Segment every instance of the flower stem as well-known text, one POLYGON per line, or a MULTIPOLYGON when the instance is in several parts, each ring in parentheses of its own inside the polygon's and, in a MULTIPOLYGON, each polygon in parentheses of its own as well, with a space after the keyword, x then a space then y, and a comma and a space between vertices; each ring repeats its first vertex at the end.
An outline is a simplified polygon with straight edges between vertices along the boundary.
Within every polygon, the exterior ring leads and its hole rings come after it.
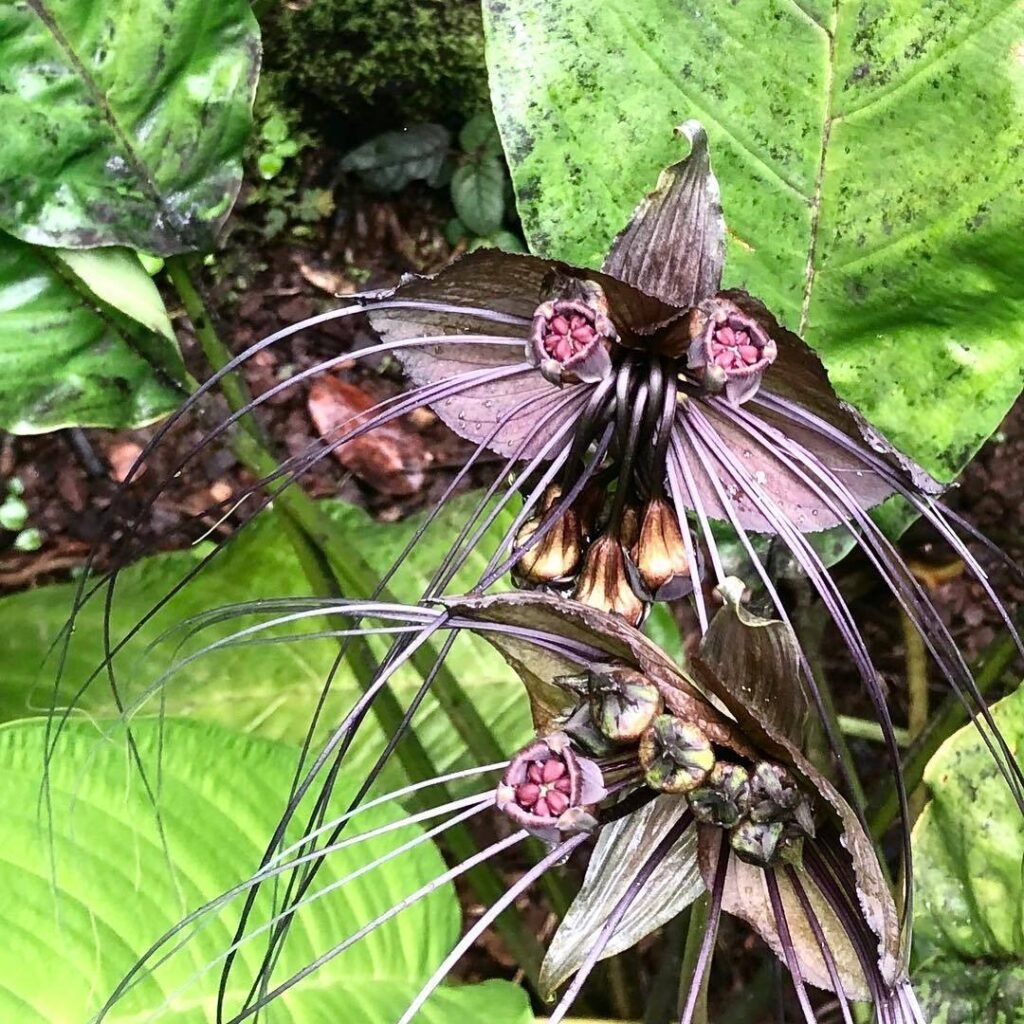
MULTIPOLYGON (((908 732, 911 739, 916 738, 927 726, 929 711, 929 701, 927 671, 927 657, 923 638, 906 613, 901 608, 900 619, 905 651, 905 663, 908 692, 908 732)), ((917 819, 928 797, 919 784, 910 793, 910 804, 911 822, 917 819)))
MULTIPOLYGON (((840 714, 837 719, 840 729, 844 735, 852 738, 884 743, 885 740, 881 726, 875 721, 840 714)), ((894 733, 897 744, 904 748, 911 744, 911 736, 908 729, 894 727, 894 733)))

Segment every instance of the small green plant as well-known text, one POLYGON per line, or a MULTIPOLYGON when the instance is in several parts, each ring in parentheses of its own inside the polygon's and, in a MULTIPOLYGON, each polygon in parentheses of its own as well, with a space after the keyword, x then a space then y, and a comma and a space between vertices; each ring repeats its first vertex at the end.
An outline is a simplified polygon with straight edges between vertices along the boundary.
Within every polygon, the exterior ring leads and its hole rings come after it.
POLYGON ((405 130, 383 133, 351 151, 342 159, 341 170, 355 173, 369 188, 386 193, 398 192, 414 181, 422 181, 432 188, 448 188, 455 215, 445 226, 446 239, 454 246, 463 246, 471 251, 481 247, 497 248, 512 252, 525 252, 522 242, 509 228, 514 212, 510 180, 497 127, 490 109, 478 113, 464 124, 454 144, 450 132, 439 124, 421 124, 405 130))
POLYGON ((24 487, 19 478, 13 477, 5 483, 6 497, 0 505, 0 529, 16 534, 11 545, 16 551, 31 552, 39 549, 42 544, 42 535, 38 528, 28 526, 29 510, 23 499, 24 487))

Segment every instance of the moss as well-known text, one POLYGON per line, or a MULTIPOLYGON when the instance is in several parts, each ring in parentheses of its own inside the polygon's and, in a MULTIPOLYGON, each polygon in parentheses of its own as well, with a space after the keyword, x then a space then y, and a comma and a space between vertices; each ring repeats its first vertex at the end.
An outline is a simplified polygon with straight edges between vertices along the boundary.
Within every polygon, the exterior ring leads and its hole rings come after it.
POLYGON ((265 41, 265 67, 286 76, 289 101, 304 110, 307 121, 317 121, 341 143, 349 145, 381 130, 424 121, 438 121, 454 126, 487 104, 487 84, 479 0, 313 0, 307 4, 268 2, 263 17, 265 41))

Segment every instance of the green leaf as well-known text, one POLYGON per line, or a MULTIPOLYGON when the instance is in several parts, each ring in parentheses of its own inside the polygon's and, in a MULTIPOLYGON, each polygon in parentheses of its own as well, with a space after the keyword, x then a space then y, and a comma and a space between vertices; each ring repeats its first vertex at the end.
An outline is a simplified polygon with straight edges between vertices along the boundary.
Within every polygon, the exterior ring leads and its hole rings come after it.
POLYGON ((459 144, 466 153, 481 153, 492 156, 502 156, 501 138, 492 111, 488 109, 480 112, 468 120, 459 133, 459 144))
POLYGON ((383 133, 351 151, 341 161, 341 170, 357 173, 367 185, 383 192, 397 192, 413 181, 433 179, 441 173, 450 145, 450 133, 442 126, 434 124, 420 124, 404 130, 383 133))
MULTIPOLYGON (((4 856, 0 866, 0 977, 0 1018, 13 1024, 69 1024, 88 1020, 151 943, 189 911, 246 878, 258 862, 291 782, 297 751, 290 746, 247 737, 210 725, 177 721, 141 723, 133 732, 143 761, 151 770, 160 757, 160 808, 163 836, 123 739, 103 742, 90 723, 71 723, 50 765, 54 842, 37 813, 46 736, 45 722, 33 720, 0 729, 0 800, 5 809, 4 856)), ((459 909, 453 886, 448 884, 359 941, 276 1002, 266 1011, 269 1024, 332 1024, 344 1018, 366 1024, 388 1024, 398 1017, 460 934, 459 909)), ((403 897, 446 870, 436 847, 427 841, 341 887, 298 913, 275 978, 282 980, 403 897)), ((103 1019, 111 1024, 154 1018, 172 1024, 206 1024, 217 988, 218 965, 238 918, 234 903, 190 937, 182 952, 159 966, 103 1019), (178 992, 200 971, 198 982, 178 992)), ((423 1009, 424 1024, 483 1017, 505 1024, 525 1024, 531 1020, 525 992, 499 980, 481 986, 445 987, 423 1009)), ((416 827, 406 827, 330 854, 317 886, 335 881, 421 833, 416 827)), ((242 950, 228 995, 228 1006, 239 1006, 264 948, 258 939, 242 950)), ((357 818, 352 831, 363 832, 396 819, 396 809, 384 806, 357 818)), ((267 920, 269 899, 256 901, 256 921, 267 920)), ((335 807, 340 812, 346 794, 337 792, 335 807)))
POLYGON ((213 247, 218 230, 228 214, 240 187, 242 149, 251 126, 251 108, 260 61, 259 31, 247 0, 138 0, 130 4, 89 5, 73 0, 32 0, 5 6, 0 15, 0 121, 6 130, 0 153, 0 226, 32 243, 79 248, 125 245, 164 255, 213 247))
POLYGON ((526 237, 534 253, 599 267, 612 240, 666 167, 682 156, 672 128, 693 117, 706 126, 730 232, 725 283, 759 295, 783 321, 819 350, 841 395, 854 403, 905 452, 945 479, 953 476, 997 425, 1021 388, 1024 365, 1024 207, 1021 179, 1024 7, 999 1, 927 5, 910 0, 881 4, 860 0, 736 0, 727 4, 681 4, 671 0, 484 0, 493 101, 514 181, 526 237))
POLYGON ((478 237, 472 240, 468 246, 468 251, 474 251, 480 248, 496 248, 506 252, 521 253, 526 251, 522 242, 515 234, 506 230, 499 230, 487 237, 478 237))
MULTIPOLYGON (((1015 800, 977 729, 969 724, 943 743, 923 773, 932 797, 914 828, 915 888, 914 952, 922 1000, 931 1020, 945 1024, 1021 1024, 1024 1017, 1024 830, 1015 800)), ((1024 691, 1022 687, 992 707, 992 715, 1016 760, 1024 765, 1024 691)))
POLYGON ((136 256, 123 248, 76 252, 36 248, 0 232, 0 428, 25 435, 73 425, 116 427, 135 426, 157 420, 180 405, 182 391, 173 385, 184 374, 172 330, 158 292, 136 256))
POLYGON ((501 162, 495 157, 485 156, 461 165, 454 173, 451 183, 451 194, 457 215, 472 233, 481 236, 489 236, 500 228, 503 220, 505 203, 504 194, 505 172, 501 162))
MULTIPOLYGON (((338 648, 334 639, 304 639, 264 646, 230 647, 200 657, 169 678, 164 693, 166 714, 195 716, 264 736, 301 741, 338 648)), ((172 637, 151 652, 146 649, 165 629, 229 603, 309 595, 308 582, 289 544, 284 543, 276 514, 263 514, 231 541, 200 575, 167 604, 115 660, 115 671, 129 701, 180 658, 260 620, 247 617, 207 628, 180 653, 175 650, 180 637, 172 637)), ((51 705, 54 663, 40 667, 44 653, 70 614, 74 587, 59 584, 0 599, 0 614, 8 629, 3 685, 0 689, 0 721, 40 712, 51 705)), ((532 734, 526 696, 517 678, 487 643, 464 634, 457 639, 446 661, 507 753, 517 750, 532 734)), ((190 551, 158 555, 142 560, 119 574, 110 633, 117 641, 209 551, 207 545, 190 551)), ((471 494, 453 503, 426 534, 390 586, 398 600, 414 602, 478 498, 471 494)), ((375 523, 357 507, 333 504, 330 508, 341 535, 353 539, 379 578, 402 550, 420 521, 414 518, 399 525, 375 523)), ((82 610, 70 648, 57 705, 68 703, 102 659, 102 594, 82 610)), ((427 697, 415 720, 417 731, 440 770, 474 764, 432 695, 427 697)), ((355 701, 360 691, 352 673, 345 666, 334 681, 317 738, 322 740, 355 701)), ((106 680, 101 676, 80 699, 82 711, 102 718, 117 714, 106 680)), ((485 541, 453 583, 458 593, 477 581, 490 552, 485 541)), ((404 706, 422 679, 410 668, 399 673, 391 685, 404 706)), ((336 619, 307 619, 283 630, 294 635, 347 624, 336 619)), ((510 526, 512 513, 499 514, 492 537, 510 526)), ((360 730, 363 737, 381 739, 372 717, 360 730)), ((143 710, 155 714, 160 707, 154 698, 143 710)), ((387 646, 379 639, 373 647, 379 653, 387 646)))

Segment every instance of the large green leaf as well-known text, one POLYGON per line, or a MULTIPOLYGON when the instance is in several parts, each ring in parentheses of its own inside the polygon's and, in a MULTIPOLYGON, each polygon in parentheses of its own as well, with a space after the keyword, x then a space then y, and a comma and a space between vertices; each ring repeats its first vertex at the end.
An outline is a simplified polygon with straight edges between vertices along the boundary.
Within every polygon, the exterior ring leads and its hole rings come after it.
POLYGON ((32 247, 0 231, 0 428, 19 433, 34 433, 74 425, 117 427, 135 426, 160 418, 180 404, 182 392, 173 382, 182 378, 183 370, 169 320, 157 289, 134 254, 121 248, 79 252, 32 247))
MULTIPOLYGON (((1019 808, 976 728, 968 725, 945 742, 929 763, 924 775, 932 797, 914 828, 915 880, 915 957, 922 1000, 935 1024, 1022 1024, 1024 1020, 1024 833, 1019 808)), ((1023 686, 993 707, 992 714, 1017 761, 1024 765, 1024 690, 1023 686)))
MULTIPOLYGON (((199 658, 171 677, 164 689, 165 712, 215 720, 240 730, 295 741, 302 739, 338 648, 334 639, 304 639, 288 643, 222 649, 199 658)), ((271 513, 251 523, 139 633, 114 662, 118 681, 128 701, 156 679, 175 660, 175 637, 150 652, 146 647, 168 627, 227 604, 259 599, 309 595, 307 580, 289 544, 283 543, 278 519, 271 513)), ((40 669, 43 653, 65 623, 71 607, 74 587, 61 584, 27 592, 0 600, 0 612, 7 636, 3 678, 0 682, 0 720, 38 713, 51 705, 55 659, 40 669)), ((526 742, 531 732, 527 702, 521 685, 500 656, 486 643, 464 634, 457 639, 446 661, 508 754, 526 742)), ((207 547, 146 558, 120 573, 113 605, 111 634, 115 643, 200 560, 207 547)), ((398 599, 414 603, 477 497, 468 496, 453 503, 424 538, 390 586, 398 599)), ((340 533, 353 539, 379 576, 396 558, 418 524, 418 519, 398 525, 375 524, 357 507, 333 505, 340 533)), ((80 613, 68 653, 58 703, 68 703, 102 659, 103 595, 97 595, 80 613)), ((440 707, 429 695, 414 721, 439 770, 473 764, 440 707)), ((347 666, 336 677, 321 722, 321 739, 353 703, 360 690, 347 666)), ((110 717, 116 712, 105 677, 101 676, 87 689, 78 706, 93 716, 110 717)), ((251 616, 206 629, 178 657, 256 622, 251 616)), ((464 589, 476 581, 486 562, 485 549, 471 557, 454 585, 464 589)), ((412 669, 398 673, 393 687, 404 704, 420 683, 422 677, 412 669)), ((371 718, 358 754, 379 749, 369 738, 380 736, 371 718)), ((287 630, 292 633, 325 628, 326 621, 306 619, 287 630)), ((512 513, 501 513, 495 529, 508 528, 512 513)), ((160 707, 154 698, 143 710, 155 714, 160 707)), ((346 623, 336 618, 330 625, 342 629, 346 623)))
POLYGON ((997 424, 1021 388, 1024 359, 1024 207, 1020 166, 1024 145, 1024 6, 999 0, 922 4, 916 0, 740 0, 711 4, 685 0, 484 0, 492 92, 527 237, 534 252, 596 267, 642 197, 654 187, 659 170, 682 155, 673 127, 692 117, 707 127, 730 233, 725 284, 747 287, 821 352, 837 388, 909 454, 940 475, 954 475, 997 424))
POLYGON ((247 0, 135 0, 131 3, 84 4, 81 0, 23 0, 0 8, 0 122, 4 127, 4 145, 0 149, 0 225, 27 241, 71 248, 122 244, 162 254, 210 248, 241 184, 241 152, 248 133, 260 54, 259 31, 247 0))
MULTIPOLYGON (((89 723, 72 723, 56 752, 49 775, 54 842, 37 814, 46 723, 34 720, 0 728, 0 803, 5 810, 0 878, 0 1018, 9 1024, 85 1024, 151 943, 189 911, 245 879, 259 859, 291 781, 297 751, 290 746, 242 736, 212 725, 187 722, 145 723, 134 732, 140 755, 150 766, 159 751, 162 767, 159 805, 164 837, 123 742, 103 742, 89 723)), ((268 1009, 267 1024, 389 1024, 397 1018, 459 936, 459 907, 451 884, 409 908, 326 965, 268 1009)), ((428 841, 340 887, 298 914, 275 978, 281 980, 446 869, 437 849, 428 841)), ((220 912, 175 955, 129 993, 104 1020, 112 1024, 157 1020, 171 1024, 204 1024, 211 1019, 218 974, 216 960, 230 943, 238 907, 220 912), (208 964, 213 964, 192 987, 182 988, 208 964)), ((499 980, 485 985, 445 988, 421 1012, 422 1024, 438 1024, 459 1017, 517 1024, 532 1020, 524 991, 499 980)), ((318 879, 318 886, 335 881, 420 834, 409 826, 332 853, 318 879)), ((243 948, 229 994, 229 1006, 239 1006, 264 948, 258 938, 243 948)), ((362 832, 396 819, 396 808, 381 807, 353 821, 353 831, 362 832)), ((257 902, 256 922, 266 920, 269 903, 257 902)))

